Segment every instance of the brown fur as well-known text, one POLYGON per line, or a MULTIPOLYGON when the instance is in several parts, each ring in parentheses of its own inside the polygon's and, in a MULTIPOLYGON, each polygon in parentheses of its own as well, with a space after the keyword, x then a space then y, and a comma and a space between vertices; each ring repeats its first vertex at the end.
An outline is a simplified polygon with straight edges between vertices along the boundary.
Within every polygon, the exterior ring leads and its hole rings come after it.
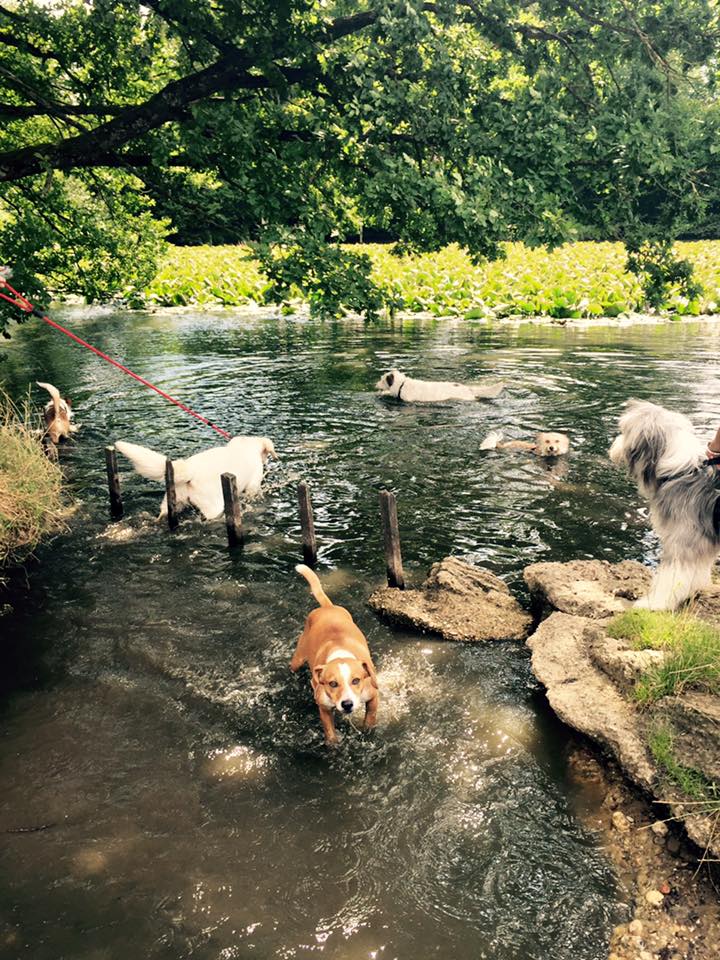
POLYGON ((344 692, 348 690, 365 704, 364 728, 369 730, 375 726, 378 706, 378 690, 377 677, 366 639, 346 609, 333 604, 324 592, 316 574, 306 566, 300 565, 295 568, 308 581, 313 595, 320 605, 309 613, 289 667, 294 673, 307 663, 311 674, 311 682, 325 735, 326 744, 336 744, 338 740, 332 710, 340 710, 344 692), (339 653, 348 655, 332 658, 339 653))
POLYGON ((45 433, 54 445, 58 445, 61 439, 68 438, 78 429, 71 422, 71 405, 69 401, 61 398, 58 390, 52 384, 37 382, 39 386, 48 391, 52 399, 43 410, 43 417, 45 424, 45 433))

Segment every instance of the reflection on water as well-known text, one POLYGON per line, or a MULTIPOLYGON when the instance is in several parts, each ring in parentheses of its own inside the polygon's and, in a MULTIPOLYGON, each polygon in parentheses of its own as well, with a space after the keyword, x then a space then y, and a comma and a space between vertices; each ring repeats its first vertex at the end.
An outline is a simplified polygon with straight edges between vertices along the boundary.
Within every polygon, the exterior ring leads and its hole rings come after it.
POLYGON ((710 435, 720 420, 716 325, 577 330, 533 327, 492 329, 455 323, 322 324, 296 320, 239 320, 230 314, 132 315, 69 311, 63 317, 89 340, 231 431, 270 434, 284 460, 269 476, 267 494, 246 513, 247 548, 228 553, 222 523, 187 517, 172 537, 154 518, 160 498, 158 486, 124 472, 125 520, 113 526, 107 520, 103 449, 111 439, 130 439, 177 457, 215 442, 205 428, 48 329, 29 324, 18 331, 2 371, 16 395, 35 379, 51 380, 74 401, 83 430, 61 457, 82 506, 70 532, 45 549, 13 616, 2 621, 5 655, 0 828, 46 828, 6 835, 0 914, 0 955, 45 960, 131 956, 154 958, 456 958, 460 960, 597 960, 605 956, 610 927, 622 914, 622 894, 595 840, 579 823, 567 758, 567 733, 549 716, 518 644, 463 647, 391 630, 372 617, 364 602, 383 574, 376 491, 387 484, 397 491, 405 557, 412 577, 449 552, 486 564, 518 588, 528 561, 592 556, 653 560, 656 547, 635 492, 605 457, 621 402, 632 394, 683 410, 710 435), (301 477, 312 485, 324 583, 331 597, 349 607, 370 640, 383 689, 379 730, 369 739, 344 723, 341 749, 325 750, 306 676, 291 677, 286 666, 312 598, 293 572, 300 536, 294 484, 301 477), (408 407, 378 399, 371 390, 380 373, 395 365, 418 377, 508 380, 509 390, 496 402, 408 407), (491 428, 522 440, 545 428, 570 433, 573 453, 553 469, 523 453, 477 449, 491 428))

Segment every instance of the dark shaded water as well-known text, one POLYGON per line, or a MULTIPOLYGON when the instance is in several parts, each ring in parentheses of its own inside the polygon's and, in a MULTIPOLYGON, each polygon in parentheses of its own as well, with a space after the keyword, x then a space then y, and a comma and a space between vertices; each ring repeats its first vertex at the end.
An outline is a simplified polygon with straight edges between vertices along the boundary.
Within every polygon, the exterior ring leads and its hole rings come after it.
POLYGON ((600 960, 611 928, 622 914, 622 896, 594 836, 580 822, 582 803, 567 767, 568 735, 551 717, 520 645, 457 646, 390 630, 371 615, 364 602, 383 574, 376 491, 387 484, 397 491, 406 564, 415 578, 448 552, 486 564, 521 589, 521 567, 534 560, 585 557, 654 559, 655 546, 637 495, 604 456, 622 400, 638 395, 681 409, 710 434, 720 421, 718 325, 681 325, 614 329, 497 328, 441 322, 373 326, 232 318, 229 314, 140 315, 59 311, 78 333, 234 432, 269 434, 283 457, 263 499, 245 514, 249 540, 243 553, 228 554, 222 524, 186 517, 175 536, 151 521, 162 496, 159 487, 124 472, 126 520, 115 526, 107 521, 103 446, 121 437, 179 456, 215 442, 208 430, 49 329, 30 326, 18 330, 0 374, 16 396, 36 379, 51 380, 74 401, 82 431, 61 455, 81 507, 69 533, 43 549, 14 615, 0 621, 6 663, 0 750, 0 829, 49 825, 45 831, 5 834, 0 899, 0 956, 50 960, 61 958, 454 958, 458 960, 600 960), (299 535, 294 482, 302 477, 313 487, 323 580, 330 595, 350 608, 371 642, 384 691, 379 732, 369 741, 347 726, 342 747, 331 755, 323 748, 307 680, 290 676, 286 667, 311 599, 294 573, 299 535), (379 374, 394 364, 418 376, 468 380, 503 377, 510 388, 497 402, 406 407, 379 400, 371 389, 379 374), (526 455, 477 451, 486 431, 500 426, 508 436, 527 438, 541 426, 571 433, 574 453, 552 472, 526 455))

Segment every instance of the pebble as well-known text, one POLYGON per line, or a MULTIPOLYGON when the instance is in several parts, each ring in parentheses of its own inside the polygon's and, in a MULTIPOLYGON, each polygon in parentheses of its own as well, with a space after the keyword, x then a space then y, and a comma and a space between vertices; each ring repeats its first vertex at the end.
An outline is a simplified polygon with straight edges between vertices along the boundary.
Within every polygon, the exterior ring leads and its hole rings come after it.
POLYGON ((662 821, 655 821, 651 826, 652 832, 657 835, 663 837, 668 834, 668 829, 666 824, 662 821))
POLYGON ((639 960, 653 960, 653 956, 650 952, 646 951, 641 951, 641 952, 639 956, 639 960))
POLYGON ((664 897, 660 890, 650 890, 645 893, 645 898, 647 902, 654 906, 660 906, 664 901, 664 897))
POLYGON ((617 810, 612 813, 612 825, 620 832, 626 832, 630 829, 630 824, 628 819, 621 811, 617 810))
POLYGON ((634 919, 636 920, 631 921, 628 927, 628 931, 634 936, 641 936, 643 932, 644 927, 642 921, 638 919, 634 919))

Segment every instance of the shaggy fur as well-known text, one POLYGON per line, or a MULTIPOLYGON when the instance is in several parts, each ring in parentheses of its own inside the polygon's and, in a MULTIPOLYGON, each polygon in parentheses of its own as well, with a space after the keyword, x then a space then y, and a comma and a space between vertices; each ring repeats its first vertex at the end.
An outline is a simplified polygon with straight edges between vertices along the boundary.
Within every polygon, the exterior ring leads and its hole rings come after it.
POLYGON ((698 438, 690 421, 682 415, 646 401, 630 400, 619 422, 620 433, 609 450, 611 461, 625 466, 643 496, 649 501, 651 523, 662 544, 662 558, 648 594, 637 602, 638 606, 656 610, 672 610, 710 584, 712 568, 720 550, 720 497, 719 476, 713 468, 704 465, 706 454, 705 443, 698 438))

